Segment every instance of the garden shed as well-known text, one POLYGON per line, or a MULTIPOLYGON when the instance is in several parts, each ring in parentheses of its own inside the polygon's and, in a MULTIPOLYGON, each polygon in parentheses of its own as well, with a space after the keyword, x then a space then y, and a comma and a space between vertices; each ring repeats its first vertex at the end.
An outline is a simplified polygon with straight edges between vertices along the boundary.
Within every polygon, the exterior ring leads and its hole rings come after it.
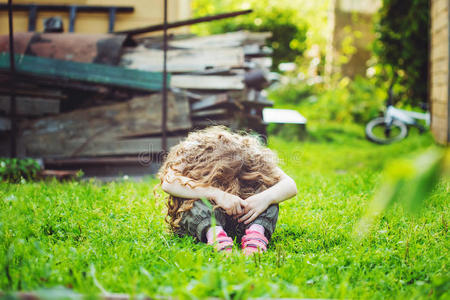
POLYGON ((449 12, 449 0, 431 0, 431 29, 430 74, 430 85, 431 119, 431 128, 436 140, 442 144, 449 144, 450 140, 450 126, 449 83, 450 79, 449 68, 449 41, 450 43, 449 34, 450 19, 449 12))

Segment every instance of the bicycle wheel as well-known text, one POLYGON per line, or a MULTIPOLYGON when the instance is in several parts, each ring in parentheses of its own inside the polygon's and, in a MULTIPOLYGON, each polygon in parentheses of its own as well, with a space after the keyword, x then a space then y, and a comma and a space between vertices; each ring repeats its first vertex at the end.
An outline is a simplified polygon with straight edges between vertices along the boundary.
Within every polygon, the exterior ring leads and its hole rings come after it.
POLYGON ((388 144, 394 142, 400 141, 406 137, 408 133, 408 129, 406 125, 402 122, 394 119, 390 126, 387 126, 384 117, 372 119, 366 126, 365 131, 367 139, 375 143, 380 144, 388 144))

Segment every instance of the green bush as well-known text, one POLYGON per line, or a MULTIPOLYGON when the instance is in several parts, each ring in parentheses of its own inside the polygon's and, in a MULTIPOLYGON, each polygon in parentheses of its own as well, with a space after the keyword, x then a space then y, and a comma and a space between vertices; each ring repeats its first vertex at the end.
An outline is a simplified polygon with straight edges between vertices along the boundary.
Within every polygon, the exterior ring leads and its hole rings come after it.
POLYGON ((395 0, 383 0, 383 5, 379 12, 379 20, 375 23, 375 28, 377 35, 377 39, 374 45, 374 51, 381 65, 385 67, 388 77, 392 77, 393 72, 397 72, 399 76, 399 83, 405 87, 405 91, 401 96, 401 101, 407 104, 416 105, 427 100, 427 78, 428 70, 429 26, 430 12, 428 0, 415 0, 411 1, 395 0))
POLYGON ((255 14, 258 19, 250 18, 244 18, 239 22, 224 22, 221 32, 230 32, 242 30, 246 30, 254 32, 272 32, 272 37, 267 40, 267 45, 273 49, 273 64, 272 69, 277 70, 280 63, 285 62, 291 62, 296 60, 298 56, 302 56, 306 48, 306 40, 307 26, 304 22, 295 22, 295 15, 292 11, 276 7, 269 10, 258 10, 255 14), (259 22, 254 21, 259 20, 259 22))
POLYGON ((40 165, 36 160, 28 158, 24 159, 10 158, 0 158, 0 180, 11 182, 19 182, 23 178, 29 180, 36 179, 38 172, 40 169, 40 165))
POLYGON ((313 100, 316 98, 314 94, 314 85, 309 85, 304 82, 300 81, 295 81, 285 84, 281 84, 269 90, 269 98, 274 101, 275 101, 277 105, 281 104, 296 105, 308 100, 313 100))
POLYGON ((341 79, 333 78, 331 83, 326 85, 321 83, 310 85, 303 81, 282 85, 271 90, 268 97, 272 99, 277 107, 282 107, 298 109, 308 120, 325 121, 335 121, 348 123, 352 122, 364 124, 376 116, 381 112, 385 100, 387 96, 387 89, 386 84, 381 86, 376 84, 376 80, 361 77, 357 77, 352 82, 347 76, 341 79))

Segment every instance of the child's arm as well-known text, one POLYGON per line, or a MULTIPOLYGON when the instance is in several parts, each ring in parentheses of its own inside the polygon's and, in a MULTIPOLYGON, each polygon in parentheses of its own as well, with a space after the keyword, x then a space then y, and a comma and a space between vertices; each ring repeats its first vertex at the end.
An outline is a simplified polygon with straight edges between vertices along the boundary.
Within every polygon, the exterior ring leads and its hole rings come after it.
POLYGON ((191 199, 195 199, 206 198, 213 201, 217 205, 223 209, 229 215, 235 215, 243 213, 243 209, 247 204, 247 202, 235 195, 230 194, 212 186, 201 186, 191 187, 186 183, 190 182, 193 186, 200 184, 199 183, 187 177, 183 176, 177 175, 171 170, 162 181, 162 188, 165 192, 177 197, 191 199))
POLYGON ((243 222, 247 224, 253 221, 258 216, 263 212, 272 204, 277 204, 290 198, 294 197, 297 193, 297 187, 295 181, 281 170, 279 167, 278 169, 281 175, 280 181, 271 187, 266 190, 262 192, 249 197, 244 201, 248 202, 241 218, 240 216, 239 222, 243 222))

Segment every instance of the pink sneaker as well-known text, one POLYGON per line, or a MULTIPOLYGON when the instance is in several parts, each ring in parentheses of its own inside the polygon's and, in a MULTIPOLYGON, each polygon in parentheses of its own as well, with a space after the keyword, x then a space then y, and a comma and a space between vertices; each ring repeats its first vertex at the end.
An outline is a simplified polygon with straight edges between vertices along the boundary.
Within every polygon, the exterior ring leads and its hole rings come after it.
POLYGON ((267 238, 264 235, 257 231, 253 231, 248 229, 247 228, 246 233, 242 238, 241 242, 243 251, 245 255, 250 255, 257 252, 263 252, 267 250, 267 246, 268 242, 267 238))
POLYGON ((227 235, 225 231, 222 231, 217 234, 217 235, 215 243, 209 243, 207 244, 213 245, 217 252, 232 252, 233 240, 229 237, 227 235))

